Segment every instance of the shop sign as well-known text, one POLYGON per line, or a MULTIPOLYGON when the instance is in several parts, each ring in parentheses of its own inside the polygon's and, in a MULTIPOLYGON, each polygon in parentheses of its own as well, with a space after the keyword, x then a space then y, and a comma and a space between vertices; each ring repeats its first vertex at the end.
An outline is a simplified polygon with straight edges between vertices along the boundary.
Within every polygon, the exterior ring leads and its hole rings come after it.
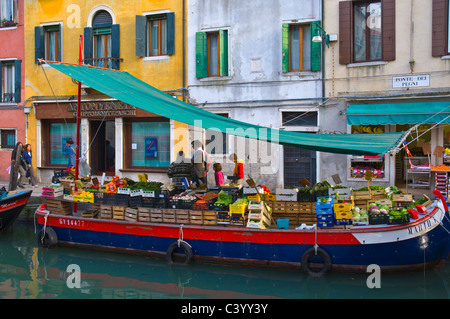
MULTIPOLYGON (((80 117, 86 118, 93 117, 119 117, 136 116, 136 107, 119 101, 94 101, 90 102, 82 102, 80 105, 80 117)), ((77 107, 77 103, 69 103, 67 109, 68 112, 72 112, 75 118, 76 117, 77 107)))
POLYGON ((392 87, 395 88, 399 88, 420 87, 426 87, 430 86, 430 75, 428 74, 426 75, 420 75, 402 76, 392 77, 392 87))

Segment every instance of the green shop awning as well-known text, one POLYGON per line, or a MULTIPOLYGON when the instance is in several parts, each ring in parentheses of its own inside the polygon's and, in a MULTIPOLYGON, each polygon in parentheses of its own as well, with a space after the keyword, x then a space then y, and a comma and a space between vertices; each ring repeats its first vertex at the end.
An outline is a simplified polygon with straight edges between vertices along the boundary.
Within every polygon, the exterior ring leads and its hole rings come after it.
POLYGON ((381 104, 350 104, 346 113, 347 117, 347 124, 352 125, 360 125, 415 124, 425 124, 450 123, 450 101, 432 101, 428 102, 389 103, 381 104))
POLYGON ((394 148, 402 137, 404 133, 356 134, 316 134, 293 132, 263 127, 223 117, 186 103, 175 98, 136 78, 127 72, 96 68, 88 66, 82 66, 47 62, 54 68, 80 82, 106 95, 136 107, 158 115, 167 118, 191 125, 224 133, 251 138, 318 151, 334 153, 358 155, 372 155, 385 154, 394 148))

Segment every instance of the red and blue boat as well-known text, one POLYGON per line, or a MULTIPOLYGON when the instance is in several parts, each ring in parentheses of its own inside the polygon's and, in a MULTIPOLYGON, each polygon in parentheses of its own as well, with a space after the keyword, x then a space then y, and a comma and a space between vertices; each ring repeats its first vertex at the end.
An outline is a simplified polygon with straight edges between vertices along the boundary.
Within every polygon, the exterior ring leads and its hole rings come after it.
POLYGON ((397 225, 384 224, 380 225, 354 226, 349 229, 258 229, 235 227, 211 226, 108 220, 51 214, 46 209, 46 204, 40 205, 36 212, 37 220, 40 229, 39 240, 44 247, 51 247, 60 244, 80 246, 90 248, 113 250, 122 252, 164 256, 172 263, 177 255, 183 255, 185 264, 192 260, 224 263, 227 262, 278 267, 300 267, 309 274, 315 276, 322 275, 331 269, 340 270, 366 271, 368 266, 374 264, 379 266, 381 270, 396 270, 433 268, 445 262, 450 252, 450 218, 446 201, 440 192, 434 191, 436 199, 427 209, 426 213, 418 215, 418 219, 412 220, 408 223, 397 225))
POLYGON ((28 202, 29 199, 33 191, 29 190, 27 191, 21 191, 13 194, 9 194, 6 196, 0 199, 0 232, 6 229, 12 225, 28 202))

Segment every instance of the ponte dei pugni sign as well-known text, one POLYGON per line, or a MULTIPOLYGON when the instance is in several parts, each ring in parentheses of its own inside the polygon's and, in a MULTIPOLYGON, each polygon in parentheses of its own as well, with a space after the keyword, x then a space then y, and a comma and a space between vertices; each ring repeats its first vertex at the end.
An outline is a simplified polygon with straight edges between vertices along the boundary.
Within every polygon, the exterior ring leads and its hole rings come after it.
MULTIPOLYGON (((81 102, 80 107, 80 117, 87 118, 96 117, 94 118, 103 117, 132 117, 136 116, 136 107, 119 101, 91 101, 87 102, 81 102)), ((68 112, 73 113, 75 118, 77 114, 77 103, 73 102, 68 104, 67 109, 68 112)))

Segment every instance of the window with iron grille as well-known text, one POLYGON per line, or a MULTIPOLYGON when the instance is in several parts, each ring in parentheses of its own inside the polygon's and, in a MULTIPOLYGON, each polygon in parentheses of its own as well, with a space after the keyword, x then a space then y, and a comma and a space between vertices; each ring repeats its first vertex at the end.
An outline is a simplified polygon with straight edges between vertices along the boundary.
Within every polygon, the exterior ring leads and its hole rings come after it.
POLYGON ((1 147, 2 149, 9 148, 14 148, 16 143, 16 130, 12 129, 0 129, 1 143, 1 147))

